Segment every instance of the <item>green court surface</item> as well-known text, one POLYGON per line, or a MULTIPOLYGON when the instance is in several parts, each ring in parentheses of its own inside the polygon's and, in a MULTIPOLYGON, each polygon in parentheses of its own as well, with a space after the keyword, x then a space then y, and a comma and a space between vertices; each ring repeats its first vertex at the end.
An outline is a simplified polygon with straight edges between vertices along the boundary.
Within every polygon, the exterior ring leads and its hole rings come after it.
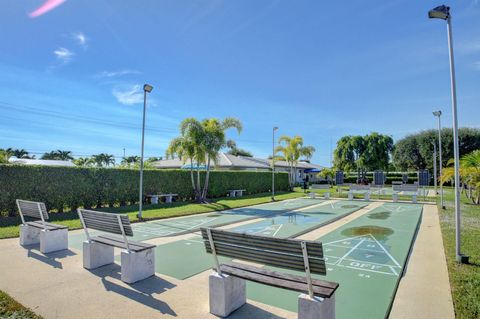
MULTIPOLYGON (((316 200, 317 205, 305 209, 300 212, 280 212, 276 215, 263 221, 236 227, 230 230, 242 232, 257 232, 262 235, 278 237, 288 237, 315 228, 325 224, 330 220, 335 220, 367 205, 367 202, 363 202, 339 201, 332 205, 328 203, 321 204, 321 201, 316 200), (277 226, 272 227, 272 219, 277 226)), ((156 272, 163 274, 179 279, 185 279, 213 267, 213 257, 205 252, 204 244, 200 236, 196 235, 189 238, 158 246, 156 249, 156 272)))
MULTIPOLYGON (((401 276, 404 268, 421 219, 422 205, 391 203, 386 203, 381 206, 318 239, 323 243, 327 267, 327 276, 314 276, 315 278, 338 282, 340 286, 336 293, 336 317, 341 319, 358 318, 387 318, 401 276)), ((293 311, 297 311, 298 293, 249 282, 247 282, 247 298, 293 311)))
MULTIPOLYGON (((142 241, 155 238, 176 235, 193 232, 207 226, 214 227, 244 221, 250 219, 262 217, 308 206, 322 202, 317 199, 298 198, 294 199, 229 210, 197 215, 193 215, 185 217, 173 218, 142 223, 136 223, 132 224, 134 236, 132 239, 138 241, 142 241)), ((78 249, 82 249, 82 242, 86 240, 84 232, 75 234, 69 236, 69 246, 78 249)), ((95 231, 90 231, 90 236, 95 236, 100 233, 95 231)))
POLYGON ((368 205, 368 202, 350 201, 340 201, 331 203, 323 203, 318 206, 313 206, 297 212, 289 212, 279 215, 272 216, 258 222, 233 228, 233 231, 283 238, 290 237, 296 237, 344 217, 368 205))

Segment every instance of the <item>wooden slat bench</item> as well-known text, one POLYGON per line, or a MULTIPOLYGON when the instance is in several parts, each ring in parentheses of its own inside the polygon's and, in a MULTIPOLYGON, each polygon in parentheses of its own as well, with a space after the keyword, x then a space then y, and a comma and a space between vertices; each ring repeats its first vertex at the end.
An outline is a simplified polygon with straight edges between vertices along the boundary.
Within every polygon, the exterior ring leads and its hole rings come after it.
POLYGON ((244 189, 236 189, 234 190, 230 190, 226 191, 228 192, 227 194, 231 197, 241 197, 243 196, 243 192, 247 191, 244 189))
POLYGON ((245 280, 294 291, 300 292, 298 318, 302 319, 311 318, 322 318, 328 319, 335 318, 335 309, 334 294, 339 285, 335 283, 311 278, 311 274, 326 275, 326 267, 323 254, 322 244, 318 242, 276 238, 207 228, 202 228, 201 233, 207 252, 214 256, 214 272, 209 278, 210 293, 210 312, 215 315, 225 317, 246 303, 246 291, 245 280), (219 263, 218 256, 223 256, 285 269, 305 272, 305 276, 284 273, 237 262, 219 263))
POLYGON ((43 253, 48 253, 68 249, 68 226, 60 225, 46 222, 49 218, 49 216, 45 204, 41 202, 36 202, 17 199, 16 202, 22 223, 20 227, 20 245, 25 246, 40 243, 40 251, 43 253), (26 218, 35 219, 31 221, 26 221, 26 218))
POLYGON ((158 204, 160 199, 163 197, 165 198, 165 203, 172 203, 174 197, 178 197, 178 194, 174 194, 168 193, 170 194, 152 194, 145 196, 149 198, 150 198, 152 204, 158 204))
MULTIPOLYGON (((328 191, 323 193, 324 197, 324 199, 329 199, 330 197, 330 185, 328 184, 312 184, 310 187, 310 189, 315 190, 313 189, 324 190, 328 190, 328 191)), ((315 198, 316 194, 315 192, 310 192, 309 194, 311 198, 315 198)))
POLYGON ((78 209, 78 214, 82 223, 87 239, 83 244, 83 264, 85 269, 94 269, 114 262, 114 247, 122 249, 121 256, 121 280, 127 283, 133 283, 147 278, 155 274, 155 258, 154 253, 155 245, 129 240, 126 238, 133 236, 133 231, 128 216, 82 209, 78 209), (88 229, 92 229, 109 234, 104 234, 92 237, 89 233, 88 229), (110 234, 122 235, 122 237, 111 235, 110 234))

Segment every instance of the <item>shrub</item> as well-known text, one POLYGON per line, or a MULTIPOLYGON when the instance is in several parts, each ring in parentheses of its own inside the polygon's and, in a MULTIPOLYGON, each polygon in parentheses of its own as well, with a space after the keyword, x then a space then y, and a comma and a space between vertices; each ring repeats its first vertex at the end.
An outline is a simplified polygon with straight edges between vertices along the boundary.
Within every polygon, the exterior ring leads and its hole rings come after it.
MULTIPOLYGON (((60 211, 82 207, 90 207, 138 202, 139 184, 139 170, 129 169, 69 167, 57 167, 10 165, 0 165, 0 213, 15 212, 15 199, 19 198, 29 200, 45 202, 48 208, 60 211)), ((211 171, 210 184, 208 195, 211 198, 225 196, 228 189, 246 189, 248 194, 260 193, 271 190, 271 172, 231 171, 211 171)), ((182 200, 188 200, 193 198, 190 174, 187 170, 152 170, 144 170, 144 194, 167 192, 178 194, 182 200)), ((276 190, 288 190, 288 173, 276 173, 275 180, 276 190)), ((204 180, 204 171, 200 176, 204 180)))

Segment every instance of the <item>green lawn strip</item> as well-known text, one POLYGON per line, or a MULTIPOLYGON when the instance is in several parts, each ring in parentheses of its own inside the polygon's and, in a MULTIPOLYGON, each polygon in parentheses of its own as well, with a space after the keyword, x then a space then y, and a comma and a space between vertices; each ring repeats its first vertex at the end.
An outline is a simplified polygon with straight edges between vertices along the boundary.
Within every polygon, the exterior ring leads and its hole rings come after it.
POLYGON ((3 291, 0 291, 0 318, 31 319, 41 319, 42 317, 36 314, 16 301, 3 291))
MULTIPOLYGON (((162 219, 166 218, 183 216, 231 209, 271 202, 271 193, 262 193, 264 194, 248 195, 238 198, 231 198, 227 197, 214 200, 210 203, 206 204, 199 204, 188 202, 177 202, 169 204, 153 205, 145 205, 143 211, 143 220, 149 220, 162 219)), ((5 217, 0 219, 0 239, 6 238, 19 237, 19 226, 21 222, 19 217, 5 217)), ((54 213, 50 215, 50 221, 59 224, 68 226, 70 230, 82 228, 76 212, 68 212, 66 213, 54 213)), ((138 205, 130 205, 132 206, 104 208, 98 210, 116 213, 127 214, 132 222, 138 222, 138 205)), ((282 192, 275 195, 277 201, 290 199, 304 196, 303 192, 282 192)))
POLYGON ((462 193, 461 206, 461 221, 462 225, 461 234, 461 252, 470 257, 470 264, 457 264, 455 256, 455 224, 454 201, 454 191, 450 188, 444 188, 445 192, 445 200, 446 210, 442 210, 438 202, 437 202, 440 215, 440 220, 443 236, 443 242, 446 256, 450 282, 456 318, 480 318, 480 215, 480 205, 473 205, 462 193))

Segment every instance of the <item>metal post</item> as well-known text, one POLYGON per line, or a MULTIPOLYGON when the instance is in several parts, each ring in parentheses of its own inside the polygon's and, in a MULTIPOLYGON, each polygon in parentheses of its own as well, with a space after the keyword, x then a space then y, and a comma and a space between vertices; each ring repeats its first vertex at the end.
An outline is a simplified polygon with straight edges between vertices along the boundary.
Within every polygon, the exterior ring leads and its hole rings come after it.
POLYGON ((466 263, 468 262, 468 257, 461 254, 461 227, 460 204, 460 186, 459 163, 459 151, 458 130, 457 107, 456 88, 455 73, 454 58, 452 37, 451 16, 448 14, 447 23, 448 39, 450 63, 451 83, 452 104, 453 126, 454 157, 455 181, 455 209, 456 231, 456 256, 457 262, 466 263))
POLYGON ((435 139, 432 143, 434 147, 433 158, 434 176, 434 186, 435 194, 438 194, 437 189, 437 180, 438 176, 437 175, 437 153, 436 146, 436 142, 435 139))
POLYGON ((125 242, 127 251, 130 253, 129 245, 128 240, 126 236, 124 226, 121 219, 121 215, 117 215, 117 220, 123 237, 124 241, 125 242))
POLYGON ((275 182, 274 184, 275 178, 275 131, 279 128, 277 127, 273 127, 272 136, 272 196, 271 198, 273 202, 275 200, 274 195, 275 197, 275 182))
MULTIPOLYGON (((438 117, 438 125, 439 145, 439 172, 440 178, 442 175, 442 168, 443 164, 442 157, 442 148, 441 129, 441 112, 440 115, 438 117)), ((444 200, 443 187, 443 183, 440 183, 440 188, 441 206, 444 210, 445 208, 444 200)))
POLYGON ((142 131, 141 152, 140 171, 140 175, 139 196, 139 207, 138 218, 142 220, 143 199, 143 179, 144 157, 144 142, 145 128, 146 106, 146 100, 147 92, 148 91, 144 90, 144 97, 143 114, 142 131))
POLYGON ((303 241, 301 243, 302 252, 303 256, 307 282, 308 290, 309 297, 312 299, 314 298, 313 288, 312 283, 310 270, 309 263, 308 254, 307 250, 306 243, 307 242, 303 241))
POLYGON ((214 243, 210 228, 208 228, 206 229, 209 242, 213 257, 214 257, 214 261, 217 273, 221 276, 222 276, 222 272, 220 266, 214 243))

